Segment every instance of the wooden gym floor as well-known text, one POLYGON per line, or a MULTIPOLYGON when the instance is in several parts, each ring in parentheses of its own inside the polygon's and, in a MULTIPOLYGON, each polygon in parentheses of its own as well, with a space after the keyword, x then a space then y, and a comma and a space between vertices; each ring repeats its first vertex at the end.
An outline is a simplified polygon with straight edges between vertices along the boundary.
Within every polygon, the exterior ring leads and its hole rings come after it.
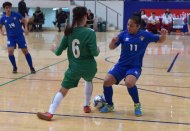
MULTIPOLYGON (((18 67, 18 74, 12 74, 12 68, 7 56, 6 45, 6 36, 0 36, 0 121, 0 131, 101 131, 167 131, 189 131, 190 129, 190 71, 190 36, 172 35, 168 36, 167 41, 162 44, 150 44, 146 52, 142 74, 137 84, 144 115, 141 117, 135 117, 132 110, 134 110, 132 101, 123 83, 114 87, 114 95, 115 111, 107 114, 101 114, 92 106, 93 113, 85 114, 82 109, 84 98, 83 88, 84 82, 81 80, 78 87, 71 90, 62 102, 56 112, 53 121, 49 122, 40 120, 36 117, 36 112, 40 111, 42 112, 48 110, 50 103, 55 94, 59 89, 64 73, 67 68, 68 63, 66 55, 66 51, 59 57, 55 56, 49 49, 50 45, 55 43, 59 44, 61 40, 63 33, 51 32, 32 32, 27 37, 28 46, 37 72, 36 74, 30 74, 30 72, 24 56, 20 50, 15 50, 15 55, 18 67)), ((112 37, 119 32, 97 33, 98 46, 102 49, 100 55, 96 58, 98 65, 98 71, 94 80, 94 89, 92 98, 97 95, 102 93, 102 86, 103 80, 107 72, 118 60, 120 49, 112 51, 108 50, 108 44, 112 37)))

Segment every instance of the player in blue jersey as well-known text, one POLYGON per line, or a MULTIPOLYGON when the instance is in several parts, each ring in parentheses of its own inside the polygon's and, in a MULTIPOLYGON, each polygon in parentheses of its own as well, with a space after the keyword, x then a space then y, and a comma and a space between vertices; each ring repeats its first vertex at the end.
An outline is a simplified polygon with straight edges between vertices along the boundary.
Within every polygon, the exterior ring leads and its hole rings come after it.
MULTIPOLYGON (((25 27, 27 27, 27 22, 19 13, 13 12, 11 11, 12 5, 12 3, 8 2, 4 2, 3 5, 2 5, 5 11, 2 16, 0 20, 0 30, 2 33, 2 26, 4 25, 6 29, 7 33, 7 45, 8 49, 9 59, 13 67, 13 73, 17 73, 17 67, 15 58, 14 53, 14 49, 16 48, 16 44, 18 44, 18 47, 21 48, 22 51, 26 58, 26 59, 31 71, 31 73, 35 73, 36 72, 33 66, 32 59, 30 54, 28 51, 24 35, 23 34, 23 30, 21 24, 22 23, 26 24, 25 25, 25 27)), ((27 28, 25 28, 25 33, 28 34, 28 32, 27 28)))
POLYGON ((117 84, 123 79, 125 80, 125 84, 127 87, 129 93, 134 103, 135 108, 135 112, 134 112, 136 116, 140 116, 142 115, 141 106, 139 99, 136 83, 141 74, 142 63, 145 51, 149 43, 154 42, 160 42, 160 43, 165 41, 167 32, 164 28, 163 30, 162 28, 160 36, 152 34, 152 33, 141 30, 140 29, 141 19, 139 16, 135 15, 131 17, 128 19, 127 30, 121 32, 118 36, 113 38, 108 47, 112 50, 116 48, 120 45, 121 45, 121 52, 120 57, 118 61, 110 71, 109 71, 104 80, 103 88, 106 101, 107 102, 100 110, 101 113, 105 113, 113 111, 114 107, 114 105, 112 101, 113 92, 112 85, 117 84))

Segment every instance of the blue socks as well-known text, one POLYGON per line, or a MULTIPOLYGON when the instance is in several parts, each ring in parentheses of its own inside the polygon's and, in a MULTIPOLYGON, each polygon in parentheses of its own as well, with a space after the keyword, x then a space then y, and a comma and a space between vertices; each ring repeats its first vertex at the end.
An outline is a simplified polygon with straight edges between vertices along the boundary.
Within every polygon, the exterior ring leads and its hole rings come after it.
POLYGON ((108 87, 104 86, 104 94, 106 101, 108 104, 109 105, 113 106, 111 105, 113 105, 112 98, 113 94, 113 90, 112 86, 108 87))
POLYGON ((30 54, 28 52, 25 56, 28 64, 30 68, 33 68, 32 59, 30 54))
POLYGON ((13 67, 13 68, 17 68, 15 59, 14 55, 9 55, 9 59, 13 67))
POLYGON ((139 99, 137 86, 135 85, 134 87, 128 88, 127 88, 130 95, 131 96, 134 103, 139 103, 139 99))
MULTIPOLYGON (((108 104, 109 105, 111 105, 112 107, 113 103, 112 98, 113 94, 113 90, 112 86, 108 87, 104 86, 104 94, 106 101, 108 104)), ((130 95, 134 103, 140 103, 139 100, 138 90, 136 84, 134 87, 128 88, 127 88, 130 95)))

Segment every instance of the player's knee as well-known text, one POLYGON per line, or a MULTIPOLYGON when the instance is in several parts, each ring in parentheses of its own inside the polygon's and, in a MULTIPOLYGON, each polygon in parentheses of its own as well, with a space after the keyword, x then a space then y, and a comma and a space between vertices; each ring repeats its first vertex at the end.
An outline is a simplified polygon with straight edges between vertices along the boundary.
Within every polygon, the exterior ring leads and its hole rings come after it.
POLYGON ((14 49, 10 49, 12 48, 8 49, 8 53, 9 55, 13 55, 14 53, 14 49))
POLYGON ((25 56, 28 52, 28 50, 22 50, 22 51, 25 56))
POLYGON ((9 51, 8 54, 10 55, 14 55, 14 52, 13 51, 9 51))
POLYGON ((63 87, 58 91, 64 96, 66 96, 69 90, 70 89, 67 89, 63 87))
POLYGON ((134 86, 136 84, 130 81, 125 81, 125 86, 126 84, 127 88, 130 88, 134 86))
POLYGON ((104 86, 111 86, 112 84, 112 83, 109 79, 105 79, 104 82, 104 86))

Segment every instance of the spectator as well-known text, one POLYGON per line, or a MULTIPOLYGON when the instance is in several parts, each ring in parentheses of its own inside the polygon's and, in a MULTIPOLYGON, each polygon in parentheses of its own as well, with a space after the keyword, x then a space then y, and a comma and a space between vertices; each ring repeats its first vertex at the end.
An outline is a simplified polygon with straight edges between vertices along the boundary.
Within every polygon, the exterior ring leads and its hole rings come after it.
POLYGON ((159 32, 160 28, 160 22, 158 16, 157 17, 155 12, 152 12, 150 17, 148 19, 148 23, 147 27, 148 31, 153 32, 151 33, 157 34, 159 32))
POLYGON ((34 19, 33 26, 33 30, 37 30, 35 29, 42 31, 42 25, 44 22, 44 15, 40 8, 41 7, 36 7, 36 10, 33 14, 34 19))
POLYGON ((189 27, 188 20, 188 16, 187 13, 183 19, 184 23, 182 31, 182 35, 188 35, 189 33, 189 27))
POLYGON ((172 18, 173 18, 173 15, 171 13, 169 8, 167 8, 165 12, 162 16, 163 17, 165 17, 167 15, 172 18))
POLYGON ((172 19, 167 11, 166 11, 164 16, 162 18, 162 27, 166 29, 167 29, 168 33, 170 33, 172 29, 172 19))
POLYGON ((25 4, 24 0, 20 0, 20 2, 18 4, 18 12, 24 17, 28 16, 28 10, 26 6, 26 2, 25 4))
POLYGON ((141 29, 145 30, 146 27, 148 22, 148 18, 144 10, 142 10, 140 11, 141 15, 141 29))
POLYGON ((88 13, 87 18, 87 26, 88 26, 92 29, 93 29, 94 19, 94 15, 91 11, 90 8, 87 13, 88 13))
POLYGON ((59 8, 57 13, 56 16, 56 21, 52 23, 55 25, 57 24, 58 30, 58 32, 61 32, 61 24, 65 24, 66 22, 67 17, 68 17, 66 13, 66 12, 63 11, 62 8, 59 8))

